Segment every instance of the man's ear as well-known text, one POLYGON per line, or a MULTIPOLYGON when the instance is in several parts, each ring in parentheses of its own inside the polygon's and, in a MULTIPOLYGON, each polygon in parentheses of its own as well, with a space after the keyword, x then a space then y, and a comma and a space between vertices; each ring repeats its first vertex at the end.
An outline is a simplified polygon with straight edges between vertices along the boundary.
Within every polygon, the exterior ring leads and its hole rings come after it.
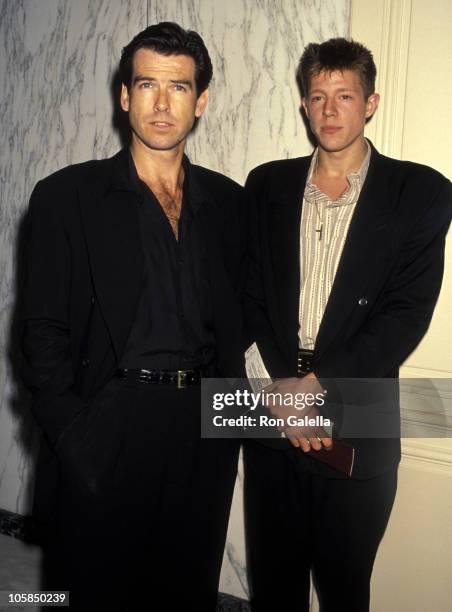
POLYGON ((373 115, 377 109, 380 100, 380 96, 378 93, 374 93, 369 96, 366 102, 366 111, 365 113, 366 119, 370 119, 373 115))
POLYGON ((301 107, 303 110, 306 116, 307 117, 309 118, 308 110, 306 100, 307 99, 303 97, 301 100, 301 107))
POLYGON ((209 95, 208 90, 209 89, 205 89, 200 95, 197 100, 195 110, 195 117, 199 118, 200 117, 201 117, 204 112, 207 105, 209 95))
POLYGON ((126 84, 122 83, 121 88, 120 101, 121 107, 123 111, 128 112, 129 110, 129 93, 128 88, 124 85, 126 84))

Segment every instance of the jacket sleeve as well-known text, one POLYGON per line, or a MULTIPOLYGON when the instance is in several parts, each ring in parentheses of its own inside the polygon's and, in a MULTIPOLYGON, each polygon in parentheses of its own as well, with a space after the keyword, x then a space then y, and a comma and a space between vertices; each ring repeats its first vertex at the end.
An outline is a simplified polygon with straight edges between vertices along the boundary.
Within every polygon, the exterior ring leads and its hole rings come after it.
POLYGON ((428 329, 441 286, 444 264, 444 253, 445 239, 451 218, 452 202, 451 183, 443 180, 430 202, 425 203, 421 213, 411 226, 411 230, 405 238, 397 259, 382 290, 373 305, 367 321, 350 339, 324 354, 315 366, 316 375, 323 378, 357 377, 361 378, 384 377, 397 370, 418 344, 428 329))
POLYGON ((70 245, 61 214, 61 208, 64 204, 64 196, 57 197, 48 178, 36 185, 31 197, 27 222, 27 243, 25 299, 22 346, 23 352, 23 377, 32 394, 32 410, 49 443, 53 445, 84 407, 84 403, 73 390, 74 374, 71 356, 70 329, 71 254, 70 245))
POLYGON ((248 218, 249 228, 248 232, 247 267, 248 272, 244 295, 244 310, 247 347, 256 342, 262 355, 263 360, 271 376, 277 378, 287 376, 288 366, 279 347, 273 327, 268 314, 269 308, 266 297, 263 279, 262 226, 262 204, 260 196, 263 185, 255 169, 249 175, 245 185, 245 198, 249 213, 248 218))

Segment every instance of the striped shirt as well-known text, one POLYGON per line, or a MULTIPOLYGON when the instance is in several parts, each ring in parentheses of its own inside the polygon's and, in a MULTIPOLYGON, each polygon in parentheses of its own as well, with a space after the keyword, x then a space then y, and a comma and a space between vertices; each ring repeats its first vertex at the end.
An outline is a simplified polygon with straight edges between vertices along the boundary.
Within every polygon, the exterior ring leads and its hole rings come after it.
POLYGON ((349 189, 337 199, 333 201, 310 180, 317 165, 318 149, 315 150, 310 166, 304 194, 300 230, 300 286, 299 309, 299 347, 313 351, 322 318, 327 304, 353 213, 368 170, 370 158, 370 147, 366 141, 368 151, 358 172, 348 175, 349 189))

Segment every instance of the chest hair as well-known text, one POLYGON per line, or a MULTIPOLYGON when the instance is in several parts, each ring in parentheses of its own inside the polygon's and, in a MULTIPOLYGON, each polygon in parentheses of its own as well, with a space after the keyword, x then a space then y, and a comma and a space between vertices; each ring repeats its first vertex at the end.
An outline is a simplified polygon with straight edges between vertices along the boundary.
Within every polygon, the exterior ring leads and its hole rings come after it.
POLYGON ((182 203, 182 189, 178 187, 174 193, 171 193, 161 185, 154 185, 147 183, 150 188, 157 199, 170 224, 176 239, 178 239, 178 223, 180 218, 182 203))

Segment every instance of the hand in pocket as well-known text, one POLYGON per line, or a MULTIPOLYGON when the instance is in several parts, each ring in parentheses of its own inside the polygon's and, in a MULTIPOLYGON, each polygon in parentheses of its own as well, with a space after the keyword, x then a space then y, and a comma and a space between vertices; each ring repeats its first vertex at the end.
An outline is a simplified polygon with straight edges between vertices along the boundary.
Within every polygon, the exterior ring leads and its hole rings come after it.
POLYGON ((113 382, 109 383, 89 403, 62 435, 54 449, 60 461, 63 477, 68 485, 74 486, 82 492, 90 496, 98 497, 111 485, 121 450, 123 426, 121 419, 122 412, 118 397, 117 380, 112 388, 113 382))

